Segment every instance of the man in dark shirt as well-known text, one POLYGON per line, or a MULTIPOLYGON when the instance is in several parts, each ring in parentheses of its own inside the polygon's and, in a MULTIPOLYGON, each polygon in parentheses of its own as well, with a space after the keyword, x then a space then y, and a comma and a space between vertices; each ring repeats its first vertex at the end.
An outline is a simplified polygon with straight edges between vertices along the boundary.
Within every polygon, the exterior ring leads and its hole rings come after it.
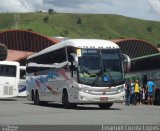
POLYGON ((130 103, 131 91, 132 90, 131 81, 128 80, 125 86, 127 87, 125 87, 126 97, 126 105, 128 105, 129 107, 130 103))

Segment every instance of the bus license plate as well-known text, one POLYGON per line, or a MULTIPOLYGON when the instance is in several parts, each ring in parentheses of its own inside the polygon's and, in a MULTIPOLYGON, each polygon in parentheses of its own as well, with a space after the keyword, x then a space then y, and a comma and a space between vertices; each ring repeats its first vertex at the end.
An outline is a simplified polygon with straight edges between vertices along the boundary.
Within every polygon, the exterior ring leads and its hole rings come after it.
POLYGON ((100 97, 100 101, 103 102, 107 102, 108 101, 108 97, 100 97))

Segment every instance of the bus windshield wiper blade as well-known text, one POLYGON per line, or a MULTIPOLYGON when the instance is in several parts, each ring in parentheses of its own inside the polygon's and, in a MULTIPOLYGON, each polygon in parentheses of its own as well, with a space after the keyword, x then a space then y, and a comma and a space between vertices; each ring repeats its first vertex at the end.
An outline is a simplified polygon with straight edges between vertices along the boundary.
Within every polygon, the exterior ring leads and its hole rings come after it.
POLYGON ((114 87, 116 85, 114 79, 113 79, 111 74, 110 73, 106 68, 104 64, 103 59, 102 61, 105 74, 106 72, 107 74, 109 77, 109 78, 113 85, 114 87))
POLYGON ((97 76, 92 84, 94 86, 97 81, 98 81, 101 76, 102 78, 102 76, 104 73, 104 71, 100 70, 98 74, 97 75, 97 76))
POLYGON ((110 73, 106 68, 105 71, 109 77, 109 78, 113 85, 114 87, 116 85, 114 79, 113 79, 111 74, 110 73))

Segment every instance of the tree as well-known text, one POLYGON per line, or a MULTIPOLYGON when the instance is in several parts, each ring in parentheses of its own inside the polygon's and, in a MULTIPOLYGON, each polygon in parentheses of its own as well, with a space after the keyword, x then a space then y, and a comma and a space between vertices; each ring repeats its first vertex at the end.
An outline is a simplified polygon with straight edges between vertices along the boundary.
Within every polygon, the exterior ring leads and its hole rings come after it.
POLYGON ((65 29, 64 34, 66 37, 69 33, 69 31, 67 30, 66 31, 65 29))
POLYGON ((43 21, 46 23, 48 23, 49 17, 47 16, 43 18, 43 21))
POLYGON ((48 12, 49 14, 53 14, 57 12, 53 9, 49 9, 48 12))
POLYGON ((81 17, 77 17, 77 24, 81 24, 82 22, 81 17))
POLYGON ((158 42, 157 47, 160 48, 160 43, 159 44, 158 42))
POLYGON ((33 29, 28 29, 28 31, 33 31, 33 29))
POLYGON ((148 32, 152 32, 153 28, 150 26, 148 26, 147 29, 148 32))

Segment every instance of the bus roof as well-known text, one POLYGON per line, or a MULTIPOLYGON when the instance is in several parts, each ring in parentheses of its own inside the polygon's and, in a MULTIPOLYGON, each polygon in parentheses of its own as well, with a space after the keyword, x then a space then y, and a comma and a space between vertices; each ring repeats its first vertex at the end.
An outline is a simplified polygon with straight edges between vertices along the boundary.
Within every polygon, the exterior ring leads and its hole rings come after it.
POLYGON ((20 66, 20 70, 26 70, 26 66, 20 66))
POLYGON ((10 61, 0 61, 0 65, 14 65, 19 66, 20 64, 18 62, 10 61))
POLYGON ((96 39, 70 39, 63 41, 47 48, 43 50, 42 50, 39 52, 32 55, 27 58, 28 59, 44 54, 48 52, 49 52, 62 48, 66 46, 71 46, 79 48, 85 48, 83 49, 87 48, 100 49, 118 49, 119 47, 118 45, 113 42, 108 40, 96 39))

